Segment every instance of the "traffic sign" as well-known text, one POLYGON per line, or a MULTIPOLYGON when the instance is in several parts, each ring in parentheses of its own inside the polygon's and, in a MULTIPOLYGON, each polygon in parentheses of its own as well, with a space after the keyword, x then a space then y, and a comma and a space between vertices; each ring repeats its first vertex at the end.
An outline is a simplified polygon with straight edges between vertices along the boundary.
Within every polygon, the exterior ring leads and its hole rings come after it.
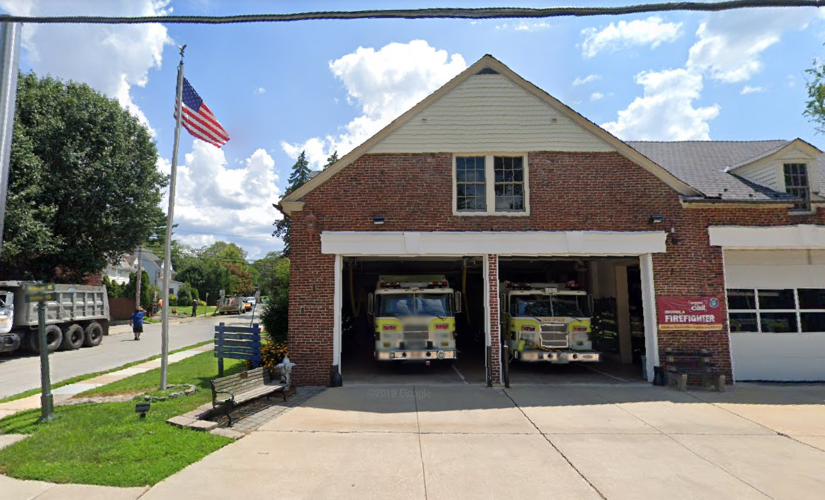
POLYGON ((32 283, 24 284, 24 290, 26 301, 30 303, 44 301, 52 301, 57 300, 57 295, 54 284, 32 283))

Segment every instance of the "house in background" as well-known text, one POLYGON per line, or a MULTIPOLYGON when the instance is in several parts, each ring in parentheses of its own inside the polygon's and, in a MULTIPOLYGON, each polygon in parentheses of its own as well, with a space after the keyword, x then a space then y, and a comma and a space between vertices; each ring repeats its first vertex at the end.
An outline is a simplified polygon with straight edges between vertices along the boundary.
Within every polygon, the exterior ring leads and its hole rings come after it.
MULTIPOLYGON (((125 254, 118 260, 116 264, 110 265, 104 269, 104 275, 108 276, 111 281, 121 284, 126 284, 129 280, 130 274, 137 272, 138 262, 138 255, 140 255, 141 265, 141 269, 147 272, 150 284, 159 287, 162 282, 164 261, 145 247, 140 250, 136 250, 132 252, 125 254)), ((177 295, 180 287, 183 283, 174 280, 175 272, 172 268, 170 283, 170 294, 177 295)))
POLYGON ((367 297, 381 275, 441 274, 466 298, 466 320, 456 326, 459 337, 480 344, 474 359, 469 345, 457 360, 468 380, 480 373, 496 384, 502 380, 501 341, 510 337, 499 319, 509 306, 501 300, 501 282, 576 282, 595 298, 595 305, 615 312, 616 338, 598 339, 619 365, 638 365, 637 376, 652 380, 655 366, 665 364, 665 350, 710 350, 717 368, 731 380, 825 380, 825 197, 822 152, 803 140, 741 141, 624 142, 487 55, 327 169, 279 201, 280 209, 291 218, 291 257, 288 343, 297 383, 317 385, 329 382, 331 366, 349 381, 370 368, 372 347, 378 340, 403 352, 410 345, 368 325, 367 297))

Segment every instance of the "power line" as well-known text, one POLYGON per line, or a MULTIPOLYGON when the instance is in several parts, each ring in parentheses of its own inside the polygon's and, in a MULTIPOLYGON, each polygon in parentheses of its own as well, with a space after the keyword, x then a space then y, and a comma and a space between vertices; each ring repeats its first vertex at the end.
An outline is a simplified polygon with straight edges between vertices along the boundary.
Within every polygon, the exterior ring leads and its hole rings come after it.
POLYGON ((559 7, 537 8, 510 7, 456 8, 389 9, 349 11, 327 11, 280 14, 258 14, 219 16, 140 16, 136 17, 108 16, 0 16, 0 21, 39 24, 140 24, 151 23, 174 24, 220 24, 309 21, 314 20, 393 19, 498 19, 506 18, 535 19, 541 18, 607 16, 646 13, 679 11, 712 12, 751 8, 786 7, 825 7, 825 0, 732 0, 717 2, 665 2, 612 7, 559 7))

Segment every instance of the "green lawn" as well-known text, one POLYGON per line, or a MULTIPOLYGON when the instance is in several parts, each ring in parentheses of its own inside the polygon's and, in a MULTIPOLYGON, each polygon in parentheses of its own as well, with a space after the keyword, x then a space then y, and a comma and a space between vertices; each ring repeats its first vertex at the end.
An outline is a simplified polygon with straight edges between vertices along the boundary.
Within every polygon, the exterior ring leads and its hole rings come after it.
MULTIPOLYGON (((102 375, 114 372, 119 370, 137 365, 151 360, 160 358, 160 354, 147 358, 126 364, 109 370, 91 373, 70 378, 57 383, 52 384, 52 389, 54 389, 86 380, 102 375)), ((0 399, 0 403, 21 399, 27 397, 41 393, 41 388, 36 388, 11 396, 0 399)), ((208 340, 178 349, 169 352, 171 354, 212 343, 214 340, 208 340)))
MULTIPOLYGON (((0 420, 0 433, 16 433, 33 434, 29 438, 0 451, 0 472, 16 478, 63 483, 93 484, 123 487, 153 485, 232 441, 203 432, 177 428, 165 422, 168 418, 187 412, 211 400, 209 381, 217 376, 217 362, 211 351, 169 365, 169 383, 191 383, 199 388, 195 395, 153 404, 145 419, 141 420, 134 410, 135 402, 78 405, 56 408, 58 419, 50 424, 36 425, 39 409, 25 412, 0 420)), ((152 370, 85 393, 103 394, 156 389, 159 382, 159 370, 152 370)), ((234 360, 225 360, 227 374, 241 371, 244 363, 234 360)))

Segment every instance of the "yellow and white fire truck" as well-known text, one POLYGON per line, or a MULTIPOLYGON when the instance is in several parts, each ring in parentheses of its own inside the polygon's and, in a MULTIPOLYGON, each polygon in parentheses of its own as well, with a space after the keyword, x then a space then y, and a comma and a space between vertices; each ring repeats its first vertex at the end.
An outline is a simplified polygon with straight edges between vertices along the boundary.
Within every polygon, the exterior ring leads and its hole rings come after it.
POLYGON ((502 334, 506 340, 515 359, 527 362, 546 362, 560 364, 575 362, 599 362, 600 354, 592 349, 592 343, 590 339, 592 302, 591 296, 579 289, 575 283, 569 282, 565 284, 545 283, 522 283, 502 282, 501 288, 502 334))
POLYGON ((375 359, 379 361, 412 361, 453 360, 457 358, 455 315, 460 312, 461 292, 453 291, 444 275, 430 276, 380 276, 374 293, 368 296, 368 307, 373 319, 375 346, 375 359))

